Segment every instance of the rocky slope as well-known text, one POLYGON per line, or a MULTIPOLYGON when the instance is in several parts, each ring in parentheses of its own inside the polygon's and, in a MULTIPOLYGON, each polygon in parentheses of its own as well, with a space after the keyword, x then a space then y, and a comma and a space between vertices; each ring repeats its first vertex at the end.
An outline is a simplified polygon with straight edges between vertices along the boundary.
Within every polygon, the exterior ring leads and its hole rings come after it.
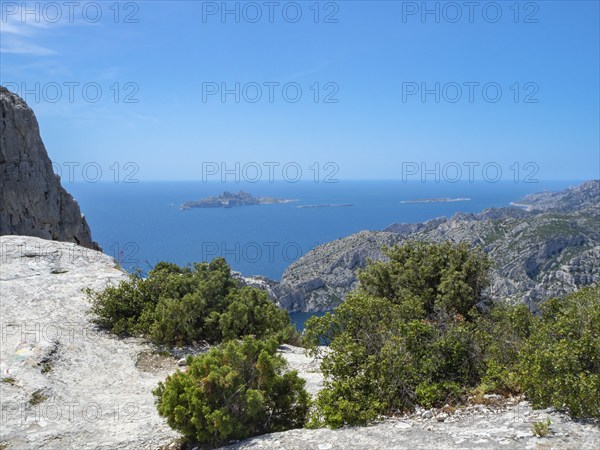
POLYGON ((365 266, 367 259, 377 260, 384 258, 381 249, 385 246, 390 246, 400 241, 400 236, 395 233, 383 232, 364 231, 323 245, 314 249, 290 265, 285 271, 280 284, 271 286, 280 306, 291 311, 312 311, 327 310, 342 302, 347 292, 357 286, 356 272, 365 266))
MULTIPOLYGON (((199 351, 183 348, 174 353, 176 357, 166 356, 141 338, 120 339, 95 327, 89 320, 89 303, 83 290, 87 288, 100 290, 127 277, 112 258, 100 252, 73 244, 23 236, 1 236, 0 241, 0 390, 1 407, 0 449, 144 449, 175 448, 179 435, 168 427, 156 411, 152 389, 169 374, 186 364, 176 359, 199 351)), ((307 381, 306 390, 314 396, 322 387, 323 381, 318 362, 306 356, 302 348, 282 346, 279 351, 287 361, 290 369, 298 370, 307 381)))
POLYGON ((394 224, 382 231, 361 232, 318 247, 305 255, 286 269, 279 285, 272 286, 281 306, 294 311, 315 311, 331 309, 340 303, 348 292, 357 286, 356 272, 366 264, 367 258, 378 259, 382 258, 381 248, 408 240, 468 242, 473 245, 481 245, 493 261, 491 288, 488 293, 493 299, 504 298, 528 303, 534 307, 543 299, 568 293, 580 287, 600 282, 600 181, 595 180, 558 193, 542 193, 530 195, 518 203, 523 207, 494 208, 475 214, 458 213, 449 219, 441 218, 418 224, 394 224))
POLYGON ((97 244, 92 241, 91 232, 85 219, 81 214, 78 204, 68 192, 61 186, 59 177, 54 174, 51 162, 41 138, 37 121, 33 112, 21 98, 0 85, 0 179, 2 187, 0 197, 0 235, 19 235, 34 236, 52 240, 73 242, 89 248, 98 248, 97 244))
POLYGON ((89 306, 82 288, 100 289, 125 277, 113 259, 99 252, 72 244, 45 240, 33 237, 4 236, 0 238, 1 260, 0 285, 0 304, 2 339, 0 354, 2 421, 0 429, 0 448, 17 449, 112 449, 119 448, 151 449, 172 441, 177 436, 157 414, 151 390, 174 368, 174 364, 146 364, 152 348, 139 339, 118 339, 91 326, 86 313, 89 306))

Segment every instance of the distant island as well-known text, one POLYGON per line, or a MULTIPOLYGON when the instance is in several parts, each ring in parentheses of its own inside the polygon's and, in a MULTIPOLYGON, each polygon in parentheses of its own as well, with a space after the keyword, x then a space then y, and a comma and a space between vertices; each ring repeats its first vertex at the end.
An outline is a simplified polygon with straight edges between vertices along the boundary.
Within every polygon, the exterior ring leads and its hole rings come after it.
POLYGON ((405 200, 400 202, 401 204, 422 203, 444 203, 455 202, 470 201, 472 198, 450 198, 445 197, 441 198, 427 198, 411 200, 405 200))
POLYGON ((316 205, 300 205, 295 208, 324 208, 343 207, 352 207, 355 205, 353 204, 320 204, 316 205))
POLYGON ((240 206, 275 204, 283 204, 293 202, 297 200, 275 198, 263 196, 259 197, 255 197, 248 193, 240 190, 238 193, 233 193, 226 191, 222 195, 216 196, 211 196, 195 201, 189 201, 182 204, 180 208, 182 210, 188 210, 194 208, 228 208, 240 206))

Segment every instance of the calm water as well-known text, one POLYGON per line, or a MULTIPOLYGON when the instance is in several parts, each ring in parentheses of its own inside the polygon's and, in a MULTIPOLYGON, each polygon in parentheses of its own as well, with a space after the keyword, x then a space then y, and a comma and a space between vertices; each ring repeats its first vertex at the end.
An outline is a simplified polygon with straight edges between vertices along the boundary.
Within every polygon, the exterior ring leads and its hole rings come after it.
POLYGON ((92 230, 94 239, 128 271, 139 269, 145 272, 161 260, 182 264, 212 259, 218 256, 225 257, 233 269, 248 275, 260 274, 277 280, 289 264, 317 245, 363 230, 380 230, 395 222, 418 222, 459 212, 478 212, 486 208, 505 206, 527 194, 544 190, 559 190, 578 183, 565 181, 514 184, 510 182, 488 183, 403 183, 399 181, 343 181, 334 184, 290 183, 229 184, 193 182, 142 182, 133 184, 121 183, 65 183, 65 187, 79 202, 92 230), (288 204, 251 206, 227 209, 222 208, 181 211, 178 206, 183 202, 221 193, 226 190, 233 192, 244 190, 256 196, 261 195, 299 200, 288 204), (471 202, 401 204, 402 200, 434 197, 469 197, 471 202), (353 207, 319 208, 297 208, 298 205, 353 204, 353 207))

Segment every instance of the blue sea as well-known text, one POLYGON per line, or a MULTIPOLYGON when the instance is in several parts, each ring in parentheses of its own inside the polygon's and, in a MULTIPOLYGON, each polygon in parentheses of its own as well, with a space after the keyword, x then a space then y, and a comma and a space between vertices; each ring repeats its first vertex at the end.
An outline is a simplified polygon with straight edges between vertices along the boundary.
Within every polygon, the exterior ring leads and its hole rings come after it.
POLYGON ((395 222, 413 223, 461 212, 478 212, 486 208, 507 206, 527 194, 547 190, 560 190, 580 183, 576 181, 553 181, 530 183, 496 182, 429 183, 392 181, 341 181, 337 183, 286 182, 258 183, 148 182, 134 183, 63 183, 77 200, 90 225, 94 239, 127 270, 145 273, 160 261, 168 261, 183 265, 224 256, 233 269, 247 275, 261 275, 278 280, 288 265, 318 245, 363 230, 380 230, 395 222), (213 195, 219 195, 225 191, 236 192, 242 190, 257 195, 298 200, 293 203, 226 208, 179 210, 181 203, 213 195), (467 198, 472 200, 447 203, 400 203, 407 200, 438 197, 467 198), (301 205, 352 204, 348 207, 297 208, 301 205))

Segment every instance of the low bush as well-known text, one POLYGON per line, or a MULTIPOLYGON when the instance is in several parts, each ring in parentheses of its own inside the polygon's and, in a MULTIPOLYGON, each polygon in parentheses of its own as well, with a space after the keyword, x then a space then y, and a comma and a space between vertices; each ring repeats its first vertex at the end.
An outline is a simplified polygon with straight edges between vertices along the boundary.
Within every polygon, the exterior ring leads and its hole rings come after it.
POLYGON ((270 300, 265 292, 251 287, 240 287, 238 281, 231 277, 230 268, 222 257, 207 263, 196 264, 192 267, 183 268, 174 264, 161 262, 144 278, 135 273, 128 280, 99 292, 87 290, 92 303, 91 311, 97 324, 119 335, 144 335, 157 344, 174 345, 188 344, 203 340, 214 343, 238 338, 245 335, 253 335, 259 338, 277 337, 281 341, 295 338, 295 330, 286 311, 280 309, 270 300))
POLYGON ((189 359, 187 372, 177 372, 169 377, 154 390, 159 414, 166 417, 169 425, 180 432, 189 440, 195 443, 215 446, 261 434, 302 427, 305 423, 309 408, 309 397, 304 388, 305 381, 294 371, 284 373, 285 360, 276 354, 277 340, 261 341, 247 337, 240 341, 231 341, 211 349, 208 353, 189 359))
POLYGON ((536 421, 532 423, 532 428, 531 426, 532 433, 534 436, 541 437, 545 437, 549 435, 550 433, 550 427, 551 423, 550 419, 545 420, 547 421, 536 421))

